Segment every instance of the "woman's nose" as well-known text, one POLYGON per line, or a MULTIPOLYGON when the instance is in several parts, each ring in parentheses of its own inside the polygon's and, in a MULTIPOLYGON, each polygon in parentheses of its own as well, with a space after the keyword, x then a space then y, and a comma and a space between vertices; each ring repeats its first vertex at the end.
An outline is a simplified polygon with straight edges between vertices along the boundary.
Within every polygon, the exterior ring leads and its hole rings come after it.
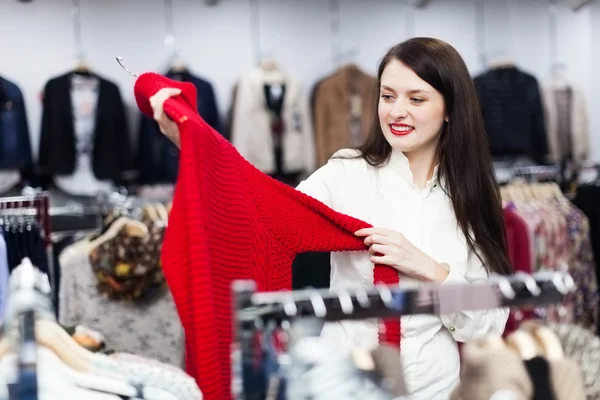
POLYGON ((390 115, 394 120, 401 119, 405 118, 407 116, 407 112, 406 108, 401 100, 397 100, 394 104, 391 110, 390 115))

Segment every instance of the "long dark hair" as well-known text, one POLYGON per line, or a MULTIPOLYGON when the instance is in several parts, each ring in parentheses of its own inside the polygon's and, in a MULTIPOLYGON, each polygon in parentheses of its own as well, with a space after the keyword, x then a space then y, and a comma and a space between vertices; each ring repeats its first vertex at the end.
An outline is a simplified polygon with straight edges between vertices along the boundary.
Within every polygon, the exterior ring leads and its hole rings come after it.
MULTIPOLYGON (((403 63, 443 95, 448 121, 444 124, 439 143, 437 158, 439 162, 438 172, 440 183, 445 183, 443 189, 451 199, 458 224, 465 236, 469 249, 480 259, 487 271, 505 275, 513 272, 508 258, 502 209, 498 185, 495 178, 485 127, 476 90, 467 67, 459 53, 448 43, 432 38, 412 38, 391 48, 381 61, 378 70, 378 87, 380 87, 382 73, 389 62, 395 59, 403 63)), ((370 132, 364 144, 358 148, 361 157, 374 166, 381 166, 388 161, 392 150, 381 129, 377 110, 378 98, 375 104, 376 109, 370 132)))

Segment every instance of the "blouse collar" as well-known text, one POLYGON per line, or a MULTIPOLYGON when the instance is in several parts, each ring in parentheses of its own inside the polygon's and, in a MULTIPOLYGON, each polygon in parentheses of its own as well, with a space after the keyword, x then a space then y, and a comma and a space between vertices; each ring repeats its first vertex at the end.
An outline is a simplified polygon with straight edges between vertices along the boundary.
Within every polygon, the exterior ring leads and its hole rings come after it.
POLYGON ((417 190, 423 190, 427 192, 431 191, 432 187, 437 186, 438 182, 438 176, 439 164, 436 165, 431 179, 427 181, 426 185, 424 189, 420 189, 414 182, 414 177, 412 172, 410 168, 409 161, 403 152, 393 150, 390 156, 389 164, 388 165, 408 183, 412 186, 417 190))

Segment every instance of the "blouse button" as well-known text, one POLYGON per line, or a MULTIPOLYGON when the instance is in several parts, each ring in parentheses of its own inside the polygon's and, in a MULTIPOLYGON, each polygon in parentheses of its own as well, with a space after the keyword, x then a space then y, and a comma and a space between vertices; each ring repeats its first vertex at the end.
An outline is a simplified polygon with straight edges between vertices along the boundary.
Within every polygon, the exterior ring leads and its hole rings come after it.
POLYGON ((450 332, 454 333, 456 329, 454 326, 451 326, 448 328, 450 332))

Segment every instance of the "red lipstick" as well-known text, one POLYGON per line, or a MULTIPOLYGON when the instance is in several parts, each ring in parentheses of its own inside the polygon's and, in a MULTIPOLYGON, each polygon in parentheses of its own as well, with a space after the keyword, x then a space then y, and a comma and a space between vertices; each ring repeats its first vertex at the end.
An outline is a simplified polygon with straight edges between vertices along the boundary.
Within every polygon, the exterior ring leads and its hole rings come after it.
POLYGON ((413 132, 415 128, 409 125, 396 123, 397 124, 390 124, 390 129, 392 134, 399 136, 405 136, 413 132))

